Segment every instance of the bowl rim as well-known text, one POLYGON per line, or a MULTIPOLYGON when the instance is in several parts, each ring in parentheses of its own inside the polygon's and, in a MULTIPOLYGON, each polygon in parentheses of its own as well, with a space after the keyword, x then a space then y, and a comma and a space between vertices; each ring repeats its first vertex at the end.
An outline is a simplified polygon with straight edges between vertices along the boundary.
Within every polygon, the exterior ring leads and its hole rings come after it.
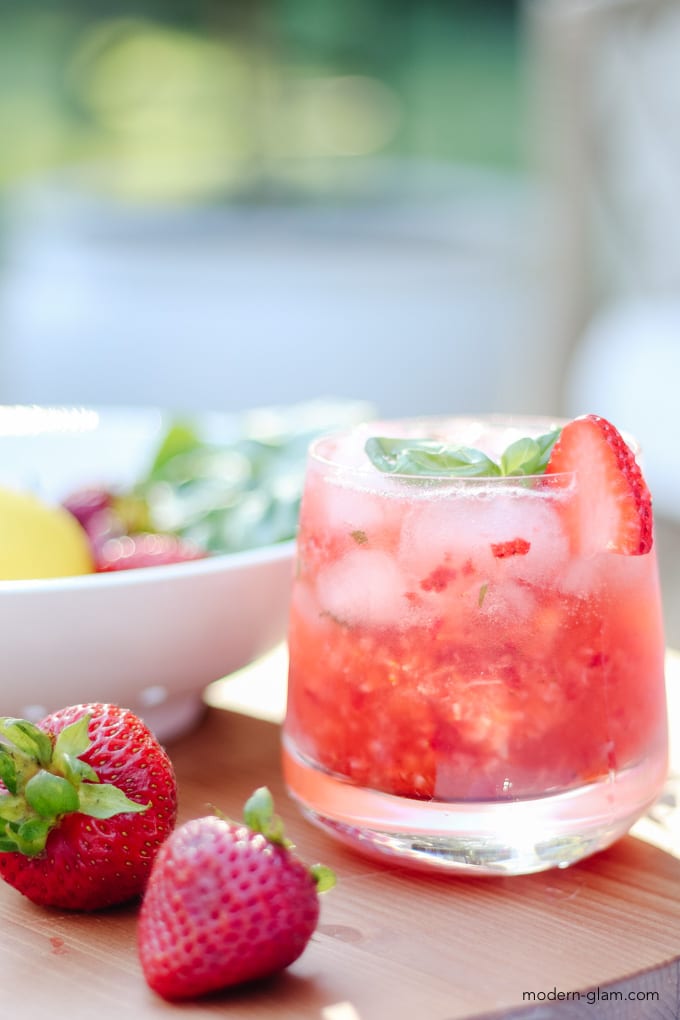
POLYGON ((113 588, 171 582, 176 579, 184 579, 214 574, 235 572, 243 568, 263 564, 276 563, 293 558, 296 540, 291 540, 234 552, 210 555, 200 559, 170 564, 163 564, 61 577, 7 580, 0 581, 0 598, 20 595, 51 594, 84 591, 104 591, 113 588))

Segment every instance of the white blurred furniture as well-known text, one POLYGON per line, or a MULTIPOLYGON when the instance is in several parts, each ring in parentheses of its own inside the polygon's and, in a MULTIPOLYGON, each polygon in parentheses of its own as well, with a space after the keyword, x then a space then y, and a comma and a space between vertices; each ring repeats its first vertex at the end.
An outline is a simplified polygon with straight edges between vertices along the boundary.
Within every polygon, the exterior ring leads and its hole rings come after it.
POLYGON ((680 360, 680 294, 677 298, 633 298, 622 300, 594 315, 575 351, 567 379, 566 404, 571 414, 584 413, 593 409, 635 434, 641 445, 646 476, 653 493, 656 513, 680 522, 680 445, 678 440, 680 360))
POLYGON ((677 71, 680 52, 680 2, 671 0, 538 0, 527 5, 535 65, 536 107, 535 141, 552 217, 551 286, 557 342, 570 353, 564 367, 563 407, 567 415, 590 411, 601 413, 637 436, 643 448, 646 468, 659 513, 680 523, 680 445, 676 439, 676 391, 680 370, 680 77, 677 71))

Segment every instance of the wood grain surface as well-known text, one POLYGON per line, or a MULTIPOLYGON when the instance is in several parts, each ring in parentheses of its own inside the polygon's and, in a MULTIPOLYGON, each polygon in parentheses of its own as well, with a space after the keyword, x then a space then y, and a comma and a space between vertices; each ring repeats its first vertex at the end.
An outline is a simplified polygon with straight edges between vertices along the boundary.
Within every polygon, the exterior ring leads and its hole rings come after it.
MULTIPOLYGON (((154 995, 145 984, 136 955, 136 904, 88 916, 39 909, 6 885, 0 886, 0 1016, 34 1018, 50 1015, 77 1020, 112 1020, 128 1014, 133 1018, 230 1016, 245 1020, 450 1020, 497 1015, 538 1020, 603 1017, 624 1020, 671 1018, 679 1015, 680 903, 680 859, 671 851, 630 835, 605 852, 568 869, 524 877, 470 878, 425 875, 364 859, 306 823, 284 793, 279 766, 279 727, 275 722, 210 706, 199 729, 169 746, 179 779, 181 821, 208 812, 213 804, 229 815, 239 815, 243 802, 255 786, 269 784, 300 855, 310 862, 321 860, 336 870, 338 886, 323 896, 320 926, 303 956, 286 973, 262 983, 181 1006, 171 1006, 154 995)), ((647 822, 668 832, 668 818, 676 818, 671 785, 658 814, 647 822)))

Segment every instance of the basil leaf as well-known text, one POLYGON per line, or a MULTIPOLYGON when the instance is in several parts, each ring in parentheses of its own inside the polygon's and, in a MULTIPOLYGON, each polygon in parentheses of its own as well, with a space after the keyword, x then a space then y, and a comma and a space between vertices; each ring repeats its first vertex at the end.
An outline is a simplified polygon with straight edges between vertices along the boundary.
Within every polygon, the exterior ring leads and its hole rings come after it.
POLYGON ((545 470, 553 447, 560 434, 559 429, 535 438, 523 438, 514 442, 507 447, 498 464, 481 451, 467 447, 451 447, 437 440, 382 437, 371 437, 366 441, 365 451, 375 468, 386 473, 424 477, 444 476, 463 477, 527 476, 542 474, 545 470))
POLYGON ((365 450, 372 463, 380 470, 387 473, 415 476, 439 476, 472 477, 496 476, 500 474, 499 466, 480 451, 465 447, 449 447, 435 440, 414 440, 385 437, 372 437, 366 441, 365 450))
POLYGON ((501 469, 504 475, 538 475, 544 472, 553 447, 559 436, 559 429, 533 439, 521 439, 511 444, 504 453, 501 459, 501 469))
POLYGON ((512 475, 525 475, 533 472, 526 469, 539 459, 540 448, 536 440, 529 438, 524 438, 510 444, 503 453, 500 463, 502 474, 507 476, 512 475))
POLYGON ((562 430, 558 428, 537 438, 536 441, 539 447, 539 457, 535 467, 536 469, 534 473, 539 474, 544 472, 555 444, 559 438, 562 430))

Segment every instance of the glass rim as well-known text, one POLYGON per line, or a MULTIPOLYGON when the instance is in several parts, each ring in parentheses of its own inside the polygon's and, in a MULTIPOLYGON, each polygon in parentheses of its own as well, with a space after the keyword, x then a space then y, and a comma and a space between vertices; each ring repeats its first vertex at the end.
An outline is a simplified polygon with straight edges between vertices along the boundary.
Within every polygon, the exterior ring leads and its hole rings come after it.
POLYGON ((534 430, 537 435, 564 426, 569 419, 537 415, 505 414, 484 414, 470 415, 439 414, 428 416, 372 419, 353 426, 325 433, 315 438, 309 445, 308 458, 315 463, 325 466, 340 474, 362 478, 387 479, 422 485, 434 484, 469 487, 506 486, 537 482, 557 487, 574 478, 574 471, 552 473, 493 475, 416 474, 382 471, 374 466, 367 457, 364 465, 343 463, 342 459, 322 453, 321 448, 327 443, 364 435, 366 439, 379 434, 381 427, 393 428, 402 425, 411 438, 428 438, 427 428, 448 423, 459 427, 476 426, 499 429, 525 427, 529 431, 534 430), (422 425, 422 436, 412 430, 422 425))
MULTIPOLYGON (((578 471, 533 474, 485 475, 421 474, 381 471, 373 466, 367 457, 364 465, 346 464, 335 458, 318 452, 323 443, 365 433, 366 439, 379 433, 376 429, 403 425, 406 430, 421 426, 423 430, 438 425, 477 426, 495 429, 525 429, 539 435, 551 430, 563 427, 575 419, 565 417, 515 413, 482 413, 473 414, 442 414, 379 418, 367 420, 352 426, 327 432, 316 437, 308 446, 308 459, 349 476, 402 480, 411 484, 428 482, 455 485, 505 485, 527 481, 541 481, 552 480, 555 487, 575 478, 578 471)), ((642 448, 636 437, 626 430, 618 430, 642 468, 642 448)), ((421 435, 411 430, 411 438, 428 438, 425 430, 421 435)))

